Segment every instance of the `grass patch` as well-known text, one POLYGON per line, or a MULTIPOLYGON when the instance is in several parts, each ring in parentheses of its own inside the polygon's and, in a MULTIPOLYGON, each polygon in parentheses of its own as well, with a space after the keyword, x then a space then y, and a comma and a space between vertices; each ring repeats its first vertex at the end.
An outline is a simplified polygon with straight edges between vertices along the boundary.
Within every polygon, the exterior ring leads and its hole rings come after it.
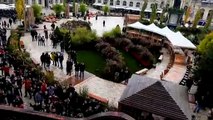
POLYGON ((133 58, 129 53, 124 51, 125 50, 119 50, 122 55, 124 58, 126 65, 129 69, 131 73, 135 73, 135 72, 140 70, 143 69, 143 68, 138 61, 133 58))
POLYGON ((105 60, 101 55, 101 54, 93 50, 81 50, 77 51, 77 58, 78 62, 84 62, 86 66, 86 71, 90 72, 100 77, 101 77, 102 74, 105 66, 106 65, 106 61, 105 60))

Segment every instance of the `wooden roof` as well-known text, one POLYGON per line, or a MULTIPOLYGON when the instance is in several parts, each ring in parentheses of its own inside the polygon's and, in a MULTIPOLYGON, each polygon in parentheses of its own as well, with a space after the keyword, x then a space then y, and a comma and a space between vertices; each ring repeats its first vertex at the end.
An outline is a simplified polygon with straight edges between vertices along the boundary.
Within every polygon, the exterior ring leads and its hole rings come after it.
MULTIPOLYGON (((181 102, 182 98, 178 95, 175 94, 176 91, 178 91, 173 84, 166 82, 166 84, 163 82, 156 80, 151 79, 153 78, 141 77, 144 78, 144 85, 142 81, 133 83, 132 81, 130 86, 134 87, 132 83, 136 84, 134 88, 129 88, 127 87, 124 94, 121 98, 120 102, 118 102, 122 105, 123 104, 127 106, 135 108, 143 111, 150 112, 154 114, 169 118, 176 120, 188 120, 190 115, 188 114, 189 110, 181 107, 188 107, 188 106, 185 101, 181 102), (142 89, 140 90, 136 90, 137 87, 142 89), (167 88, 167 87, 171 85, 171 88, 167 88), (175 92, 172 92, 174 87, 175 92), (133 95, 131 91, 135 92, 133 95), (142 86, 139 84, 143 84, 142 86), (148 81, 151 80, 150 82, 148 81), (180 100, 177 99, 179 98, 180 100)), ((176 93, 179 94, 178 92, 176 93)))

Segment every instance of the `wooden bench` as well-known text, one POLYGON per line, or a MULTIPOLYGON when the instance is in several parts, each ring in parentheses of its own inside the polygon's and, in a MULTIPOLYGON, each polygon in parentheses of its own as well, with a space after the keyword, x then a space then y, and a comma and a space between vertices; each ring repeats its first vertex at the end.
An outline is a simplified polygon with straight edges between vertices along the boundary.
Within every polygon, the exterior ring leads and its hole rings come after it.
POLYGON ((143 75, 147 73, 149 71, 147 70, 149 69, 145 68, 141 70, 136 72, 136 74, 141 75, 143 75))
POLYGON ((22 41, 20 41, 20 47, 23 48, 24 48, 24 42, 22 41))
POLYGON ((88 95, 89 97, 94 99, 98 101, 103 103, 108 104, 108 100, 106 99, 91 93, 88 93, 88 95))

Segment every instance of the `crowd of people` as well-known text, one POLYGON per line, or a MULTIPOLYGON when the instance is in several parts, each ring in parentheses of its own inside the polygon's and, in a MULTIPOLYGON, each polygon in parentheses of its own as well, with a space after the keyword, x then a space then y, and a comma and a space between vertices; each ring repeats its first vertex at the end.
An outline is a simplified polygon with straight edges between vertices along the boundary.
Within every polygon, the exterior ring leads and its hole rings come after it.
POLYGON ((51 52, 50 55, 47 51, 46 53, 42 53, 42 55, 40 57, 42 67, 46 68, 44 69, 49 69, 50 67, 51 62, 52 60, 52 64, 55 66, 60 67, 60 69, 63 69, 63 64, 64 56, 62 52, 51 52))
POLYGON ((0 55, 1 64, 1 68, 0 86, 0 104, 3 104, 19 108, 24 108, 24 102, 22 97, 28 97, 29 99, 33 99, 34 102, 29 105, 36 111, 41 111, 49 113, 54 113, 60 115, 68 116, 73 117, 86 117, 96 113, 103 112, 107 110, 100 102, 79 96, 79 95, 75 90, 75 88, 70 85, 67 88, 57 83, 53 85, 47 84, 44 78, 38 78, 35 74, 33 70, 22 67, 18 67, 13 64, 17 64, 16 60, 5 51, 0 55), (24 95, 22 95, 22 90, 24 90, 24 95))
MULTIPOLYGON (((69 84, 69 87, 63 86, 57 83, 55 84, 49 84, 46 82, 44 77, 36 75, 36 71, 32 68, 26 67, 23 62, 10 55, 5 47, 6 46, 1 46, 0 53, 0 92, 0 105, 6 105, 15 107, 20 108, 25 108, 27 103, 24 103, 23 97, 26 97, 26 99, 31 99, 34 101, 29 104, 34 110, 66 116, 81 118, 82 117, 87 117, 94 114, 101 112, 107 111, 107 108, 101 103, 93 99, 86 98, 78 94, 73 86, 69 84)), ((53 52, 47 55, 51 60, 51 55, 56 55, 60 58, 60 56, 64 54, 58 53, 53 52)), ((61 60, 57 61, 57 60, 52 64, 56 65, 63 66, 61 60)), ((47 63, 42 63, 45 64, 47 63)))

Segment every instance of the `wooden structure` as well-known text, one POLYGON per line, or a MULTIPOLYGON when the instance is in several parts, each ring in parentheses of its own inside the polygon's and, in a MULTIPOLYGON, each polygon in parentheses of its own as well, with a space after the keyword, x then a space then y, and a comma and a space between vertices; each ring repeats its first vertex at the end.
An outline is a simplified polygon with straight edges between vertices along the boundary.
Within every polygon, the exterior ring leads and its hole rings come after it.
POLYGON ((124 20, 124 25, 130 24, 135 22, 139 21, 140 17, 140 15, 126 14, 124 20))
POLYGON ((177 85, 169 82, 161 81, 151 78, 141 76, 137 75, 133 75, 130 79, 128 84, 122 95, 120 100, 118 109, 123 112, 127 114, 128 114, 138 120, 140 116, 143 115, 143 118, 148 116, 144 115, 147 113, 152 116, 161 116, 161 118, 166 118, 170 120, 186 120, 190 119, 192 112, 189 105, 188 101, 187 92, 187 88, 182 86, 177 85))

